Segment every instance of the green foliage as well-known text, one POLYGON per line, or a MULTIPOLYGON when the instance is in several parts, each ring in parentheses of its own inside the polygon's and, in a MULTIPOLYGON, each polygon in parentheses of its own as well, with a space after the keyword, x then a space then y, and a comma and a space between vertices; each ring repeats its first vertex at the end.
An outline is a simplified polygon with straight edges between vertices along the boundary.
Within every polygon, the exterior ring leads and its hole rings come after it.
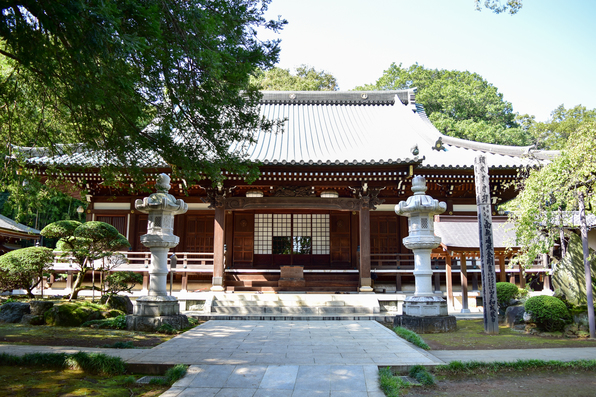
POLYGON ((572 225, 567 214, 578 209, 578 198, 580 194, 585 196, 586 207, 590 201, 594 204, 591 208, 596 208, 596 201, 592 194, 596 187, 596 152, 593 145, 596 140, 596 121, 581 124, 577 130, 571 132, 563 151, 549 163, 540 168, 530 169, 528 173, 520 175, 521 179, 520 192, 517 197, 504 205, 502 209, 508 211, 510 219, 515 226, 517 239, 516 244, 522 248, 517 258, 525 265, 530 265, 539 254, 548 253, 561 236, 561 225, 569 227, 578 227, 578 225, 572 225))
MULTIPOLYGON (((22 162, 12 144, 45 147, 48 155, 77 152, 84 147, 94 151, 107 164, 101 169, 107 184, 129 186, 128 181, 121 178, 118 171, 125 167, 136 183, 146 180, 138 162, 145 157, 140 151, 159 155, 187 180, 196 179, 200 170, 217 180, 221 178, 221 166, 243 175, 248 166, 237 153, 229 151, 230 144, 252 139, 251 131, 260 126, 266 130, 272 125, 260 117, 256 105, 260 96, 256 88, 249 85, 249 75, 257 68, 269 69, 278 61, 279 40, 262 40, 257 30, 279 31, 287 21, 264 19, 270 0, 176 0, 142 3, 132 0, 120 0, 112 2, 91 2, 80 0, 65 0, 54 2, 14 2, 3 7, 0 23, 0 103, 4 110, 0 115, 2 154, 12 156, 12 161, 5 165, 5 174, 16 174, 22 162)), ((60 178, 59 170, 53 170, 54 178, 60 178)))
POLYGON ((131 293, 136 284, 142 283, 143 279, 142 275, 137 273, 125 271, 110 273, 105 279, 106 287, 106 292, 111 295, 119 294, 117 293, 122 292, 126 292, 131 293))
POLYGON ((387 397, 397 397, 401 396, 404 391, 411 385, 400 377, 393 374, 390 367, 389 367, 379 369, 379 383, 381 388, 387 397))
POLYGON ((67 356, 66 363, 69 368, 82 370, 88 373, 103 375, 119 375, 125 373, 126 369, 125 363, 120 357, 114 357, 99 353, 94 353, 78 352, 74 354, 67 356))
POLYGON ((132 341, 128 341, 126 342, 116 342, 113 344, 108 344, 101 346, 104 348, 126 349, 131 349, 135 348, 135 347, 132 341))
POLYGON ((523 4, 522 0, 475 0, 476 11, 481 11, 483 6, 488 9, 497 14, 505 12, 514 15, 521 9, 523 4))
POLYGON ((104 319, 87 321, 81 324, 81 327, 90 327, 94 326, 100 329, 118 329, 123 330, 127 328, 126 323, 126 315, 121 314, 116 317, 108 318, 104 319))
POLYGON ((335 91, 339 89, 336 79, 330 74, 324 71, 318 71, 312 67, 306 65, 302 65, 296 68, 296 73, 292 74, 290 70, 276 67, 269 70, 257 70, 255 74, 251 79, 251 83, 259 87, 259 89, 267 91, 335 91))
POLYGON ((358 90, 389 90, 418 88, 416 101, 424 106, 425 111, 434 126, 446 135, 476 141, 508 145, 525 145, 530 143, 530 134, 518 125, 511 104, 503 99, 503 95, 493 86, 476 73, 434 69, 427 69, 417 63, 407 68, 393 63, 375 83, 355 88, 358 90))
POLYGON ((596 122, 596 109, 589 110, 581 104, 567 110, 563 105, 559 105, 551 114, 550 120, 546 122, 531 122, 529 132, 533 135, 537 148, 542 149, 560 150, 564 149, 569 137, 583 125, 596 122))
POLYGON ((411 367, 409 371, 409 376, 415 379, 423 385, 428 386, 433 386, 436 382, 433 376, 428 371, 424 366, 420 365, 416 365, 411 367))
POLYGON ((173 384, 174 383, 185 376, 188 368, 188 365, 179 364, 167 370, 165 374, 166 379, 169 384, 173 384))
MULTIPOLYGON (((14 183, 7 184, 5 195, 8 197, 3 207, 0 204, 0 210, 2 214, 20 223, 36 229, 41 229, 50 223, 60 220, 67 219, 78 219, 79 221, 84 219, 84 214, 78 213, 76 209, 80 206, 86 207, 86 203, 69 196, 49 185, 38 181, 25 170, 15 177, 14 183)), ((47 246, 48 241, 43 243, 47 246)))
POLYGON ((166 323, 163 324, 157 328, 156 332, 159 333, 165 334, 172 335, 177 333, 176 329, 173 328, 170 324, 166 323))
POLYGON ((476 361, 466 362, 454 361, 446 365, 435 366, 434 371, 439 374, 474 374, 503 372, 526 371, 536 369, 550 370, 553 371, 567 369, 587 371, 596 371, 596 360, 580 360, 564 362, 555 360, 548 361, 531 359, 533 360, 522 360, 502 362, 482 362, 476 361))
POLYGON ((395 327, 393 330, 398 336, 419 347, 426 350, 430 350, 430 348, 419 335, 414 332, 403 327, 395 327))
POLYGON ((509 306, 509 302, 513 299, 516 299, 520 294, 519 288, 514 284, 506 282, 497 282, 496 285, 497 298, 498 304, 501 309, 505 309, 509 306))
POLYGON ((91 353, 79 352, 71 355, 62 353, 40 353, 26 354, 22 356, 16 356, 4 353, 0 353, 0 366, 41 366, 45 368, 63 368, 78 369, 88 373, 104 375, 117 375, 125 373, 125 363, 120 357, 113 357, 97 353, 91 353))
POLYGON ((32 291, 37 285, 44 272, 50 269, 54 260, 54 256, 51 249, 43 247, 29 247, 12 251, 0 256, 0 290, 5 291, 10 291, 16 289, 25 289, 30 298, 34 297, 32 291))
POLYGON ((525 303, 525 311, 530 313, 532 315, 532 319, 541 330, 550 332, 563 330, 564 326, 571 321, 571 316, 565 304, 559 299, 552 296, 542 295, 529 298, 525 303))
MULTIPOLYGON (((574 233, 570 233, 568 241, 566 255, 554 268, 552 280, 554 286, 559 295, 563 295, 565 300, 572 305, 583 305, 587 304, 587 300, 585 276, 584 258, 581 238, 574 233)), ((596 258, 589 261, 592 275, 596 275, 596 258)), ((592 288, 593 296, 596 296, 596 281, 592 279, 592 288)), ((592 249, 588 250, 593 253, 592 249)))
POLYGON ((87 271, 91 269, 93 261, 112 256, 116 250, 130 247, 130 244, 126 238, 118 232, 116 228, 106 223, 97 221, 87 222, 82 224, 75 221, 58 221, 47 226, 41 231, 42 237, 59 238, 55 251, 61 252, 63 257, 72 257, 77 265, 79 270, 73 286, 73 290, 70 299, 76 299, 79 292, 83 289, 82 282, 87 271))

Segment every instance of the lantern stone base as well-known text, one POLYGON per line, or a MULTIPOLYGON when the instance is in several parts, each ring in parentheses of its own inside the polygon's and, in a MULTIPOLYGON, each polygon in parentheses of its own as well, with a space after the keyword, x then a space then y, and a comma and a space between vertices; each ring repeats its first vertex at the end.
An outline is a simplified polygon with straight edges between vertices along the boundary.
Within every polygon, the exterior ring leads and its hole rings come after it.
POLYGON ((133 314, 136 316, 147 317, 153 317, 179 315, 180 314, 178 301, 175 297, 169 296, 145 296, 136 300, 133 314))
POLYGON ((404 314, 411 316, 421 317, 432 316, 447 316, 448 314, 447 302, 442 298, 438 296, 434 296, 411 296, 407 297, 404 303, 404 314))
POLYGON ((394 320, 394 327, 400 326, 419 334, 432 333, 441 333, 454 332, 457 328, 455 316, 450 315, 440 316, 427 316, 421 317, 406 315, 397 315, 394 320))
POLYGON ((188 327, 189 325, 188 318, 180 313, 178 300, 174 297, 170 296, 145 296, 136 300, 134 310, 134 314, 126 316, 128 330, 142 331, 147 332, 154 332, 160 327, 166 324, 177 330, 188 327))
POLYGON ((126 315, 127 325, 127 330, 147 332, 155 332, 161 327, 166 324, 177 330, 189 327, 190 325, 187 316, 178 314, 180 315, 162 316, 153 317, 130 315, 126 315))

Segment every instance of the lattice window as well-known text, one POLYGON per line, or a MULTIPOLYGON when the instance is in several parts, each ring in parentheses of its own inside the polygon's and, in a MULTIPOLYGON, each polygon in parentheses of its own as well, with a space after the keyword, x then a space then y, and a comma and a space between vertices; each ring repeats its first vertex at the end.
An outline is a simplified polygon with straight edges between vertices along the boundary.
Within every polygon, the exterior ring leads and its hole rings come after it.
POLYGON ((327 255, 330 253, 329 226, 329 214, 312 214, 312 232, 313 242, 312 253, 316 255, 327 255))
POLYGON ((255 214, 255 227, 254 250, 255 254, 272 254, 272 214, 255 214))
POLYGON ((255 231, 254 254, 307 254, 328 255, 330 251, 329 246, 329 214, 255 214, 255 231))
POLYGON ((421 228, 424 229, 428 229, 428 218, 424 217, 421 217, 421 228))

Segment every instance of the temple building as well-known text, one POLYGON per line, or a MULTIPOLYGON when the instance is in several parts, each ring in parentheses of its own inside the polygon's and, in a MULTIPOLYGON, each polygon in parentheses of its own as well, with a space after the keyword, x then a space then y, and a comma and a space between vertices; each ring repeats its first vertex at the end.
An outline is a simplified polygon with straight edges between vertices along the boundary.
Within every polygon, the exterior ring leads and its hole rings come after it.
MULTIPOLYGON (((553 154, 526 147, 503 146, 469 141, 446 136, 434 127, 415 98, 415 90, 370 92, 263 92, 261 113, 271 120, 284 120, 283 130, 275 133, 255 131, 257 143, 247 148, 249 159, 260 164, 260 177, 249 185, 242 176, 225 173, 224 185, 214 188, 208 179, 188 188, 188 195, 183 194, 183 182, 173 180, 171 193, 188 203, 188 212, 176 217, 174 234, 180 236, 180 243, 175 249, 178 260, 176 274, 184 291, 203 289, 238 291, 293 291, 332 292, 403 291, 413 284, 411 252, 401 243, 408 233, 407 218, 396 215, 394 206, 412 195, 411 180, 414 175, 425 176, 429 195, 448 204, 440 222, 458 222, 476 215, 473 164, 479 154, 486 156, 489 168, 493 215, 497 215, 497 205, 516 196, 515 182, 519 168, 534 165, 553 154)), ((141 196, 131 196, 104 186, 99 171, 100 164, 88 165, 91 155, 83 150, 75 155, 51 158, 36 148, 30 151, 30 161, 43 175, 44 165, 54 162, 71 171, 67 177, 75 189, 84 188, 88 193, 87 219, 110 223, 129 239, 132 249, 127 254, 131 262, 125 269, 146 272, 149 254, 140 242, 140 236, 146 233, 147 215, 135 210, 134 203, 141 196), (87 165, 81 172, 78 165, 87 165)), ((461 253, 474 253, 473 247, 451 247, 445 244, 436 251, 436 288, 444 290, 450 283, 446 268, 461 259, 461 253)), ((162 172, 172 172, 165 162, 155 159, 147 171, 149 181, 162 172)), ((499 252, 504 267, 510 253, 499 252)), ((446 244, 457 244, 457 238, 450 238, 446 244)))

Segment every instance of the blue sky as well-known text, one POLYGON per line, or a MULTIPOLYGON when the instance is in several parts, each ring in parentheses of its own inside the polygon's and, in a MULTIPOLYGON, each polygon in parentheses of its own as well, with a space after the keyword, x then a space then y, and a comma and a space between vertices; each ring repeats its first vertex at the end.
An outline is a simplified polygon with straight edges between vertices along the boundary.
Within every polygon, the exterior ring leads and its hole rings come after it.
POLYGON ((580 104, 592 109, 596 107, 596 0, 523 0, 523 7, 517 15, 504 14, 498 15, 486 10, 475 12, 473 0, 273 0, 268 13, 269 18, 280 15, 290 22, 278 36, 282 41, 280 67, 292 69, 301 64, 307 64, 331 73, 337 78, 341 90, 349 90, 357 86, 376 81, 393 61, 408 66, 416 62, 428 68, 467 70, 477 73, 499 89, 506 100, 512 103, 515 112, 533 114, 538 121, 547 121, 552 110, 563 103, 568 108, 580 104))

